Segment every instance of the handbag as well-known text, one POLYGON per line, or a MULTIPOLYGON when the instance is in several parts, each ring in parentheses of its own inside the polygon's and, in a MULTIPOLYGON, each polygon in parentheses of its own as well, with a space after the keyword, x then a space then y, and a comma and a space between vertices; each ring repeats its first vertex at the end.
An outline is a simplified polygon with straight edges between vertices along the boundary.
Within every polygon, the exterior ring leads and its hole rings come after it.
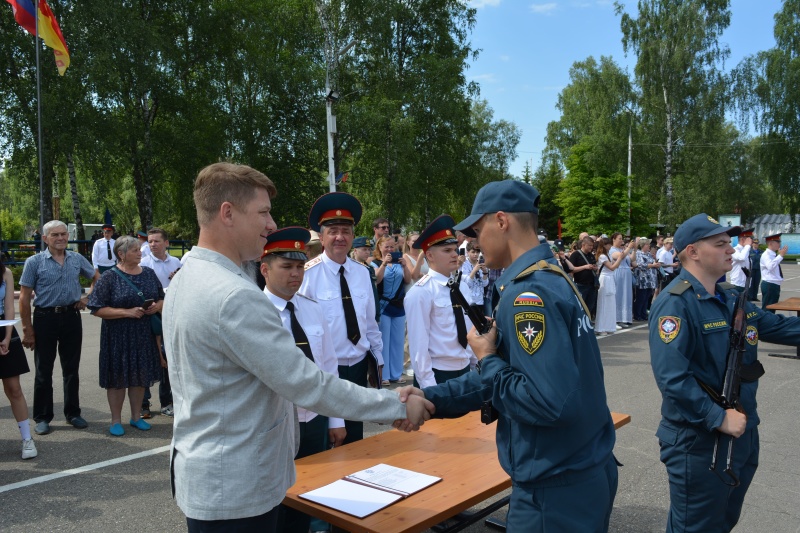
MULTIPOLYGON (((151 332, 156 336, 161 336, 163 333, 163 328, 160 314, 157 313, 150 316, 150 320, 151 332)), ((146 301, 143 294, 136 285, 115 266, 111 269, 131 286, 138 296, 144 301, 146 301)))

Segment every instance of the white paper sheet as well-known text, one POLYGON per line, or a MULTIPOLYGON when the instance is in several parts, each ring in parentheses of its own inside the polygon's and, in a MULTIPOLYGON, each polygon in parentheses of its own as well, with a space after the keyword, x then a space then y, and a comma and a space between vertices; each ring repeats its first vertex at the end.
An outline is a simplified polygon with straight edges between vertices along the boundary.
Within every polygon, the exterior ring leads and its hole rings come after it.
POLYGON ((358 482, 362 482, 402 493, 405 495, 413 494, 441 480, 441 478, 420 473, 384 464, 379 464, 373 467, 357 472, 345 477, 358 482))
POLYGON ((330 484, 300 495, 300 497, 360 518, 365 517, 401 499, 401 496, 344 480, 338 480, 330 484))
POLYGON ((4 326, 14 325, 20 321, 20 319, 15 319, 11 320, 0 320, 0 327, 6 327, 4 326))

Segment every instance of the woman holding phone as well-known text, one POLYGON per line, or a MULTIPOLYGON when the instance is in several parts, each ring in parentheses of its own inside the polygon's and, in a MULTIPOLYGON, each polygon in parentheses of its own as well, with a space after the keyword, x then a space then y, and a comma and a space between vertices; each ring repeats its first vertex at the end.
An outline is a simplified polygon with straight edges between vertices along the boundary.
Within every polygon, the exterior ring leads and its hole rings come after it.
POLYGON ((406 383, 402 377, 403 367, 403 353, 405 333, 405 311, 403 305, 403 300, 405 295, 404 284, 411 282, 411 272, 406 261, 402 256, 402 252, 395 252, 395 243, 393 237, 381 237, 376 244, 372 265, 375 269, 378 283, 378 288, 380 317, 379 326, 383 342, 384 376, 388 378, 386 385, 390 383, 406 383))
POLYGON ((121 413, 127 389, 131 413, 129 425, 143 431, 149 430, 151 426, 139 417, 145 389, 159 380, 160 374, 159 354, 151 323, 151 317, 162 310, 164 293, 160 282, 152 269, 140 266, 141 254, 138 240, 128 235, 116 240, 113 250, 118 261, 116 267, 105 272, 97 282, 89 298, 88 306, 94 315, 103 319, 100 338, 99 375, 100 386, 106 389, 111 415, 110 435, 124 436, 121 413))

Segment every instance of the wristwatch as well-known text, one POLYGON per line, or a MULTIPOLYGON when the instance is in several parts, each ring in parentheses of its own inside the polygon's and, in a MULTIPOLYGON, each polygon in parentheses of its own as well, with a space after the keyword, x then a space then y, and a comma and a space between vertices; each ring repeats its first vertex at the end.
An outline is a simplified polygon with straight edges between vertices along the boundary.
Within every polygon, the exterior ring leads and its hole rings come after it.
POLYGON ((481 372, 482 362, 489 357, 490 357, 497 354, 488 354, 487 356, 479 360, 478 361, 475 367, 476 371, 480 376, 481 372))

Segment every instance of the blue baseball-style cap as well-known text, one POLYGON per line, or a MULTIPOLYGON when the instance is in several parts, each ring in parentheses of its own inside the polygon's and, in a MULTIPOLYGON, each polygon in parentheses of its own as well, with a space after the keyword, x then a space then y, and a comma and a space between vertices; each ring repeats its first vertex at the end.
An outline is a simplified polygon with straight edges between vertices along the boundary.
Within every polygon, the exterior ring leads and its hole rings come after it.
POLYGON ((364 236, 358 236, 353 241, 353 248, 358 248, 365 247, 374 248, 374 243, 372 239, 368 237, 364 236))
POLYGON ((273 254, 294 260, 307 261, 306 246, 310 239, 311 235, 307 229, 300 227, 287 227, 276 231, 268 235, 266 244, 262 256, 262 260, 266 255, 273 254))
POLYGON ((471 227, 480 220, 483 215, 500 211, 515 213, 527 212, 537 214, 540 196, 538 191, 532 186, 521 181, 511 179, 501 181, 491 182, 480 189, 474 201, 471 214, 453 228, 470 237, 476 236, 471 227))
POLYGON ((455 236, 455 232, 453 228, 455 223, 453 218, 448 215, 444 214, 433 220, 429 226, 422 232, 412 246, 414 248, 426 251, 431 247, 437 245, 456 244, 458 241, 455 236))
POLYGON ((723 227, 713 218, 705 213, 701 213, 690 218, 681 224, 675 233, 673 240, 674 247, 677 252, 681 251, 687 246, 703 239, 724 233, 726 233, 730 236, 738 236, 742 231, 741 226, 727 227, 723 227))
POLYGON ((309 215, 309 226, 313 231, 321 232, 321 226, 331 224, 348 224, 357 225, 361 218, 362 214, 362 204, 353 196, 343 192, 332 192, 324 195, 317 199, 312 208, 309 215))

